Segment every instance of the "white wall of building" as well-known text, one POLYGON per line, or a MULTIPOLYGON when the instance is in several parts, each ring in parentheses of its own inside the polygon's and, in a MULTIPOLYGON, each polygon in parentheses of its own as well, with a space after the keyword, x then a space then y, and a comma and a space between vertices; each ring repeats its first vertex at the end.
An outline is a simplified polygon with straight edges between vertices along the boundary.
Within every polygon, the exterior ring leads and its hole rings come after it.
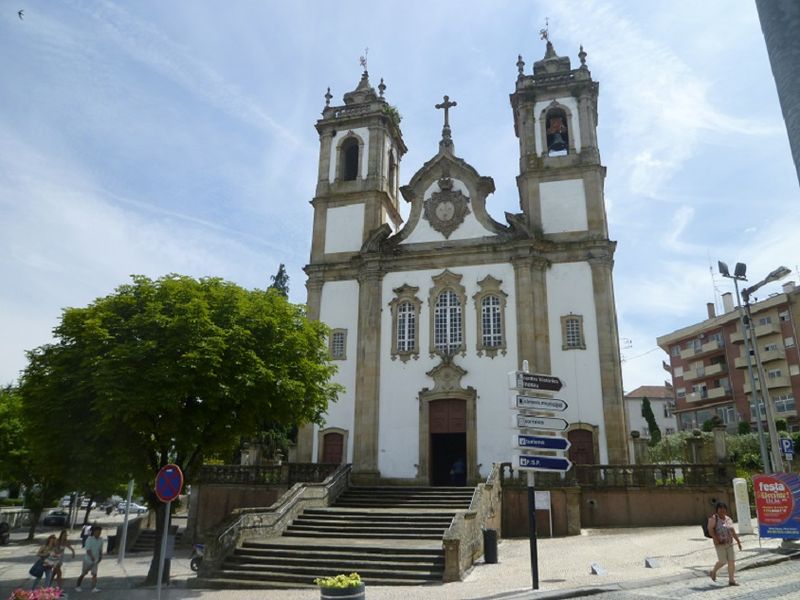
POLYGON ((329 181, 334 182, 336 178, 338 155, 337 149, 338 145, 343 138, 348 136, 352 133, 358 136, 363 142, 359 159, 361 169, 361 178, 366 179, 368 175, 368 162, 367 158, 369 155, 369 130, 366 126, 349 130, 341 130, 336 133, 331 140, 330 157, 331 157, 329 171, 329 181))
POLYGON ((566 401, 570 407, 561 416, 571 423, 582 422, 599 426, 600 457, 596 457, 602 463, 608 463, 606 435, 602 407, 602 393, 596 311, 590 265, 585 262, 553 264, 546 274, 551 363, 552 374, 560 378, 568 384, 558 393, 558 397, 566 401), (562 350, 561 316, 571 314, 582 315, 586 350, 562 350))
MULTIPOLYGON (((483 237, 495 234, 484 227, 476 218, 470 202, 468 204, 470 211, 456 230, 452 232, 448 238, 431 227, 428 220, 421 216, 416 226, 409 236, 403 243, 407 244, 416 243, 441 241, 446 239, 453 240, 471 239, 483 237)), ((453 179, 453 190, 460 191, 471 200, 470 194, 465 184, 457 179, 453 179)), ((426 190, 423 197, 426 203, 433 193, 440 191, 438 182, 433 182, 426 190)))
MULTIPOLYGON (((669 417, 665 416, 665 408, 669 407, 670 401, 666 399, 654 398, 649 398, 652 410, 662 435, 677 432, 677 420, 674 414, 669 411, 669 417)), ((625 401, 629 431, 639 431, 643 437, 650 437, 647 423, 641 413, 642 399, 636 398, 626 398, 625 401)))
POLYGON ((575 231, 586 231, 588 227, 586 203, 584 184, 582 179, 542 182, 539 187, 542 225, 545 234, 575 231))
MULTIPOLYGON (((325 427, 340 427, 350 432, 348 437, 347 462, 352 462, 353 452, 354 408, 358 330, 358 303, 359 285, 356 280, 327 282, 323 286, 321 304, 320 320, 333 329, 347 329, 346 350, 346 360, 333 361, 339 369, 332 381, 344 385, 345 391, 339 395, 337 402, 330 404, 325 419, 325 427)), ((317 432, 319 428, 315 427, 313 455, 315 461, 317 456, 317 432)))
MULTIPOLYGON (((430 310, 428 295, 433 283, 431 277, 441 273, 443 269, 390 273, 384 278, 382 292, 383 315, 382 313, 380 412, 379 423, 379 468, 383 477, 415 477, 417 473, 419 436, 419 393, 422 387, 434 388, 434 380, 425 374, 441 362, 438 356, 431 358, 429 353, 430 335, 430 310), (388 304, 394 296, 393 289, 404 284, 419 287, 417 295, 422 301, 419 328, 420 357, 406 362, 391 359, 391 311, 388 304)), ((507 372, 516 369, 517 360, 515 292, 513 267, 508 263, 449 269, 456 274, 463 275, 461 283, 465 288, 467 301, 464 313, 465 327, 466 357, 457 355, 453 362, 468 372, 461 381, 463 387, 473 386, 477 391, 477 453, 481 476, 487 476, 492 463, 510 460, 511 446, 510 410, 508 406, 507 372), (473 296, 479 289, 478 282, 489 274, 502 281, 502 289, 508 295, 505 316, 507 354, 494 357, 477 356, 477 319, 473 296)))
MULTIPOLYGON (((555 99, 558 103, 569 109, 572 118, 569 121, 569 128, 568 132, 577 153, 581 151, 580 121, 579 116, 577 100, 573 97, 569 96, 555 99)), ((535 137, 536 149, 537 154, 540 155, 546 150, 546 140, 544 136, 544 127, 542 123, 542 113, 552 102, 552 100, 542 100, 535 104, 534 109, 535 129, 536 133, 535 137)))
POLYGON ((362 242, 365 208, 362 203, 328 208, 326 216, 325 245, 324 253, 347 252, 356 252, 360 250, 362 242))

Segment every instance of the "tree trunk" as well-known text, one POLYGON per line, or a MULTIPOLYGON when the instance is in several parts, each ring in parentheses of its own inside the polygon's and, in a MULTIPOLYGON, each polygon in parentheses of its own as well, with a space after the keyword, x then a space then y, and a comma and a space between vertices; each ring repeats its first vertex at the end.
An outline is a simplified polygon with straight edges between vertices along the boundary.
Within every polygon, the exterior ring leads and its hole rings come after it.
POLYGON ((41 516, 43 509, 31 509, 31 522, 29 528, 28 534, 27 541, 33 541, 35 536, 35 532, 36 526, 41 516))
MULTIPOLYGON (((153 557, 145 582, 146 585, 156 585, 158 580, 159 565, 161 557, 161 544, 164 528, 169 529, 171 519, 165 524, 165 517, 167 517, 166 504, 160 502, 152 491, 149 491, 147 495, 148 504, 151 506, 157 506, 156 513, 156 532, 153 557)), ((168 559, 164 567, 164 572, 162 578, 162 584, 169 584, 170 568, 169 570, 170 562, 168 559)))

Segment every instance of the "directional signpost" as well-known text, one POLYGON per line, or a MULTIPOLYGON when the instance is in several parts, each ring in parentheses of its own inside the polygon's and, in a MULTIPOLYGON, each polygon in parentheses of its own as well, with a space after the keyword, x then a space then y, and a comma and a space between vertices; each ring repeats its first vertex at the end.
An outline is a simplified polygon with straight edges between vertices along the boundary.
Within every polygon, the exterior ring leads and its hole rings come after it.
POLYGON ((184 479, 181 469, 177 465, 169 464, 161 468, 156 476, 155 483, 155 493, 159 500, 166 503, 163 530, 160 553, 157 588, 158 599, 161 600, 161 589, 167 550, 167 543, 170 520, 170 514, 171 502, 178 497, 183 487, 184 479))
MULTIPOLYGON (((551 432, 563 432, 569 427, 568 421, 551 414, 566 411, 569 405, 563 400, 553 398, 550 394, 561 390, 565 384, 557 377, 546 374, 529 373, 527 361, 523 361, 523 370, 508 373, 510 389, 523 393, 512 395, 510 399, 510 407, 515 411, 512 415, 511 427, 521 433, 515 432, 512 442, 514 446, 523 450, 566 451, 571 446, 569 441, 551 432), (548 432, 543 435, 533 435, 541 431, 548 432)), ((570 469, 572 464, 568 459, 557 455, 544 455, 520 453, 513 457, 513 464, 520 470, 528 471, 528 508, 530 536, 531 568, 534 591, 539 589, 538 559, 535 509, 536 511, 534 471, 564 472, 570 469)))

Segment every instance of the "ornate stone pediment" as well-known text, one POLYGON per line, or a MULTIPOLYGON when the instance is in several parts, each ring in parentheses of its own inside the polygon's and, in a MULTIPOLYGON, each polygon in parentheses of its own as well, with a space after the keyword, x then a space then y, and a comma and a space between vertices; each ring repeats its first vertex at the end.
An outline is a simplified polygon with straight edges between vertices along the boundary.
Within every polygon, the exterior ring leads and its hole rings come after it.
POLYGON ((441 363, 425 374, 434 379, 434 388, 429 391, 433 393, 446 392, 466 391, 461 384, 462 377, 467 374, 467 371, 457 365, 453 364, 451 357, 444 357, 441 363))
POLYGON ((439 179, 439 185, 440 191, 433 193, 425 203, 423 217, 430 222, 432 228, 448 238, 464 221, 465 216, 470 213, 468 197, 458 190, 454 190, 452 180, 449 176, 445 175, 439 179))

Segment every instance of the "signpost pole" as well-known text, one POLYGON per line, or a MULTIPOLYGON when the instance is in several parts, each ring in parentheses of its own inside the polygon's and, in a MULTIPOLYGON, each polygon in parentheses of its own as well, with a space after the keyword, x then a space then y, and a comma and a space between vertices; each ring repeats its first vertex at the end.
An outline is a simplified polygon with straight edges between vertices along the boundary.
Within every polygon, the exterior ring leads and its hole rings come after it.
POLYGON ((171 501, 168 501, 165 506, 164 513, 164 518, 163 531, 160 550, 159 567, 158 571, 157 592, 158 600, 161 600, 162 579, 164 571, 164 566, 166 558, 168 532, 169 528, 170 519, 171 501))
POLYGON ((529 470, 527 474, 528 482, 528 507, 529 523, 530 545, 530 553, 533 590, 539 590, 538 557, 536 521, 535 504, 535 473, 529 470))
POLYGON ((126 505, 126 509, 124 519, 120 544, 118 552, 118 563, 123 566, 127 541, 127 535, 129 516, 133 490, 134 480, 130 478, 128 485, 126 505))

